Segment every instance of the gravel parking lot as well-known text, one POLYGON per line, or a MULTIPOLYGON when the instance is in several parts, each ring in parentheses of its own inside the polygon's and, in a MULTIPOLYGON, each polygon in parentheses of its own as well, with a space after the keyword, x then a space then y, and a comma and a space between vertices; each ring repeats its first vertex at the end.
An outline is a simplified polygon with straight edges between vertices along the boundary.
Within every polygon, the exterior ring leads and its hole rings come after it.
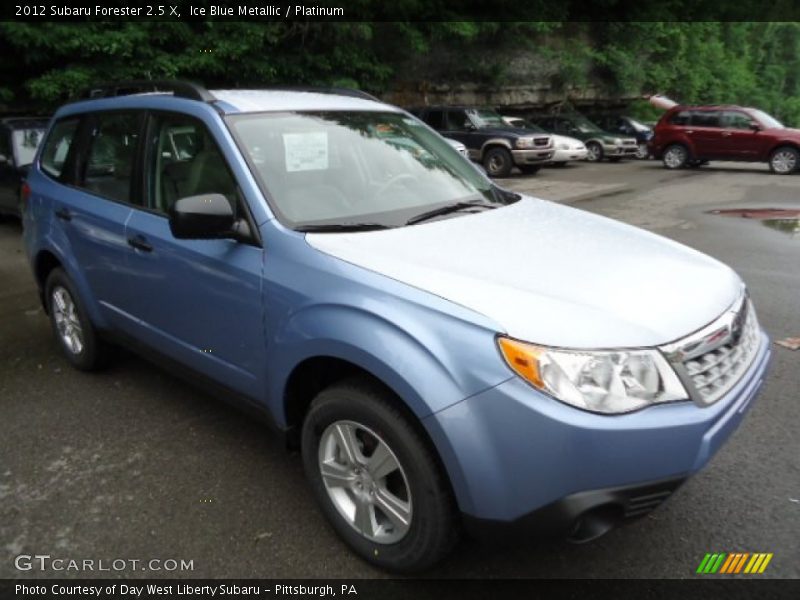
MULTIPOLYGON (((105 373, 89 375, 72 370, 59 355, 25 261, 17 222, 0 222, 0 529, 0 578, 34 575, 16 570, 12 559, 21 553, 80 559, 172 559, 193 561, 193 571, 121 572, 121 576, 264 577, 386 577, 355 558, 327 526, 305 486, 299 456, 286 454, 264 426, 139 358, 124 353, 105 373)), ((765 577, 800 577, 800 401, 800 354, 773 344, 773 368, 766 387, 745 423, 704 472, 688 482, 669 502, 645 519, 583 546, 548 540, 491 548, 466 540, 451 557, 427 575, 438 577, 690 577, 706 552, 774 552, 765 577)), ((719 258, 736 269, 747 282, 761 321, 773 340, 800 335, 800 234, 774 229, 757 220, 713 215, 708 211, 725 208, 800 208, 800 176, 773 177, 764 165, 716 164, 693 170, 667 171, 654 161, 613 164, 577 164, 504 181, 510 188, 556 200, 649 229, 719 258)), ((77 576, 81 573, 48 572, 44 576, 77 576)))

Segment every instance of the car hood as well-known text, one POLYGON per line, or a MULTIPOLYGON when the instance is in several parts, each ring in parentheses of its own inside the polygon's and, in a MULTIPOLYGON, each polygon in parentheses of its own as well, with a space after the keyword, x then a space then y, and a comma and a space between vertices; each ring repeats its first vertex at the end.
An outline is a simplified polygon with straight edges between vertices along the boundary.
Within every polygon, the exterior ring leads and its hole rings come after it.
POLYGON ((511 135, 523 137, 545 137, 553 135, 551 133, 533 131, 529 129, 510 127, 485 127, 478 129, 479 132, 484 134, 501 136, 506 135, 511 135))
POLYGON ((389 230, 333 234, 308 234, 305 239, 314 249, 460 304, 495 321, 500 331, 516 338, 545 345, 586 348, 654 346, 676 340, 703 327, 724 312, 740 295, 743 283, 731 269, 712 258, 660 236, 606 218, 546 201, 525 197, 511 206, 389 230))

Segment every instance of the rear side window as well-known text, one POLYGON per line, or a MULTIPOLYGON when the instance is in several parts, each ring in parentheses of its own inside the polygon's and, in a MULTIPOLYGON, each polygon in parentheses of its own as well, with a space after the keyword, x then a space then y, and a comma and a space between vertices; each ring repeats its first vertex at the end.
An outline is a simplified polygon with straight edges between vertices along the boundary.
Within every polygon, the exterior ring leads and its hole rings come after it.
POLYGON ((689 111, 680 111, 673 114, 669 119, 669 123, 673 125, 684 126, 689 124, 691 115, 689 111))
POLYGON ((692 113, 691 122, 692 126, 703 127, 720 127, 720 115, 719 111, 693 111, 692 113))
POLYGON ((79 124, 79 119, 75 118, 58 121, 53 127, 44 146, 40 162, 40 166, 43 171, 55 178, 59 178, 63 171, 65 163, 79 124))
POLYGON ((99 196, 122 202, 130 202, 132 174, 136 156, 141 118, 138 113, 110 113, 98 115, 95 119, 81 187, 99 196))
POLYGON ((436 130, 441 130, 445 129, 444 114, 444 110, 429 110, 425 118, 425 122, 431 127, 436 130))

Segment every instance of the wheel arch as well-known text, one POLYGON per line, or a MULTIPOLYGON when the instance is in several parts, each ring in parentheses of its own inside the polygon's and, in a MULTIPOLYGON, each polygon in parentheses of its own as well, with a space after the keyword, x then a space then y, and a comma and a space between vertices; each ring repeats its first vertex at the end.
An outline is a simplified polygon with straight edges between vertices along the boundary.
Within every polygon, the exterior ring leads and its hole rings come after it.
POLYGON ((486 153, 490 150, 495 147, 501 147, 509 152, 513 150, 512 144, 507 139, 501 138, 492 138, 484 142, 481 146, 480 157, 482 161, 484 158, 486 153))

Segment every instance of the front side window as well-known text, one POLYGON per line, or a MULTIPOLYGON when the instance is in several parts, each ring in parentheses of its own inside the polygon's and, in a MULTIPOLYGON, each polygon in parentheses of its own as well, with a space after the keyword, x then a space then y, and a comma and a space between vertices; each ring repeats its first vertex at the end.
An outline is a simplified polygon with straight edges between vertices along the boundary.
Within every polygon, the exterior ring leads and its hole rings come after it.
POLYGON ((312 225, 350 225, 356 223, 372 223, 390 227, 404 225, 409 218, 425 210, 460 201, 496 202, 492 184, 446 142, 415 119, 396 113, 338 111, 334 112, 266 113, 228 117, 232 132, 278 215, 291 226, 312 225))
POLYGON ((447 111, 447 127, 449 130, 462 131, 467 131, 473 128, 474 126, 466 110, 459 109, 457 110, 451 110, 447 111))
POLYGON ((747 115, 738 111, 723 111, 720 122, 722 127, 726 128, 744 130, 749 130, 755 122, 747 115))
POLYGON ((133 167, 135 162, 141 119, 141 115, 137 113, 109 113, 97 115, 94 119, 91 138, 82 180, 79 186, 90 192, 102 197, 121 202, 130 202, 133 167))
POLYGON ((191 196, 216 193, 224 195, 237 215, 241 200, 237 184, 218 146, 203 123, 193 118, 181 115, 160 115, 155 117, 155 126, 149 144, 150 149, 147 170, 147 184, 150 208, 167 214, 176 200, 191 196))
POLYGON ((58 122, 53 126, 44 146, 40 162, 41 169, 46 173, 56 178, 60 177, 63 171, 65 163, 80 121, 76 118, 62 120, 58 122))
POLYGON ((444 110, 434 109, 427 112, 425 120, 428 125, 434 129, 439 130, 445 130, 444 110))

